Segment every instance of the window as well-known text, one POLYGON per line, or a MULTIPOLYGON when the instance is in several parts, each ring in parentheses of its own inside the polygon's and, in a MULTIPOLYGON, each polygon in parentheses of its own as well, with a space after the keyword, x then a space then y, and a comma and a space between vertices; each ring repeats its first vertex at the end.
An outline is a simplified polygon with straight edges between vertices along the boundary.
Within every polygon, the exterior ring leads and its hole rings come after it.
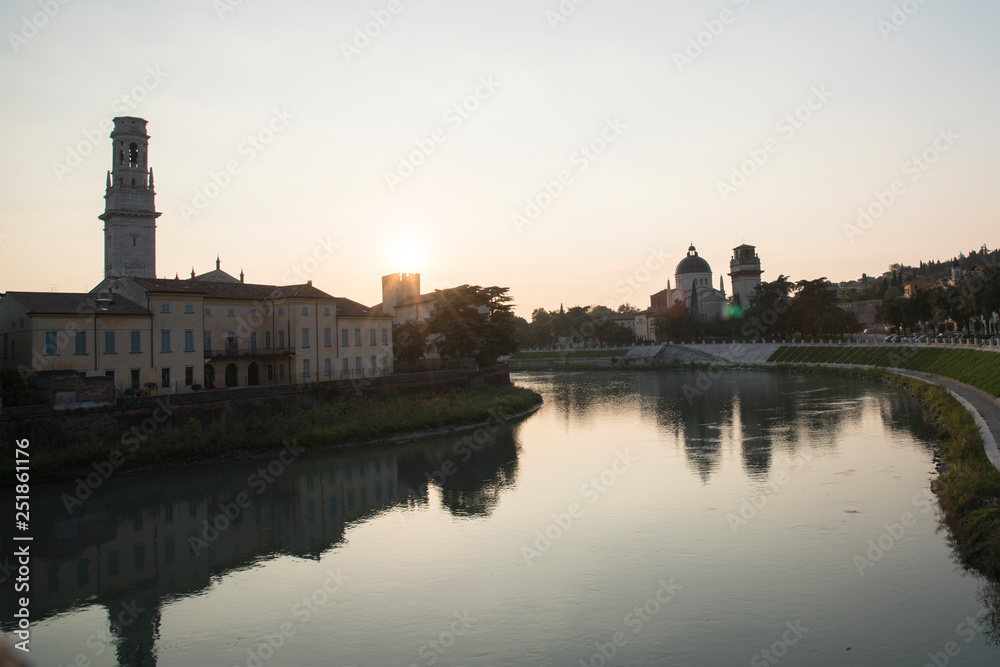
POLYGON ((373 355, 373 356, 370 357, 370 369, 372 373, 376 373, 377 371, 377 357, 373 355))
POLYGON ((279 307, 278 310, 278 315, 280 316, 284 315, 284 309, 283 307, 279 307))
POLYGON ((304 358, 303 363, 303 378, 307 378, 310 377, 310 360, 304 358))
POLYGON ((381 331, 382 336, 382 345, 387 345, 389 344, 388 339, 388 329, 384 327, 381 331))
POLYGON ((349 336, 348 329, 344 328, 346 329, 342 329, 341 344, 344 348, 349 346, 349 336))
POLYGON ((362 372, 362 360, 360 356, 359 356, 355 358, 355 370, 357 374, 361 374, 362 372))
POLYGON ((230 317, 235 317, 235 309, 233 308, 228 308, 227 312, 227 316, 230 317))
POLYGON ((45 331, 44 346, 45 349, 44 354, 48 356, 58 355, 57 346, 57 332, 53 331, 45 331))
POLYGON ((207 316, 211 316, 212 314, 211 308, 207 307, 205 308, 204 309, 204 315, 207 316))
POLYGON ((278 336, 277 341, 279 350, 285 348, 285 331, 277 331, 278 336))
POLYGON ((185 380, 184 384, 189 387, 193 385, 194 381, 194 367, 188 365, 185 369, 185 380))
POLYGON ((355 346, 361 346, 361 331, 358 327, 354 331, 355 346))
POLYGON ((185 304, 184 306, 185 310, 185 314, 193 314, 194 312, 194 308, 193 304, 185 304))
POLYGON ((165 367, 161 369, 161 387, 165 388, 169 388, 171 383, 171 375, 169 367, 165 367))
POLYGON ((82 331, 75 332, 75 355, 87 355, 86 332, 82 331))
POLYGON ((203 331, 203 341, 204 351, 206 355, 210 353, 212 348, 211 343, 211 331, 203 331))
POLYGON ((309 329, 303 327, 302 332, 302 348, 309 348, 309 329))
POLYGON ((130 385, 133 390, 140 390, 141 371, 140 369, 130 369, 130 385))
POLYGON ((134 550, 134 566, 136 570, 143 569, 145 564, 145 545, 135 545, 134 550))
POLYGON ((384 355, 383 354, 382 361, 382 369, 384 373, 388 373, 389 369, 388 368, 388 357, 384 355))
POLYGON ((170 311, 170 304, 168 303, 162 303, 161 306, 161 313, 169 313, 170 311))
POLYGON ((106 330, 104 333, 104 354, 115 354, 116 350, 115 331, 111 330, 106 330))
POLYGON ((255 354, 257 351, 258 341, 257 336, 257 332, 250 332, 250 350, 251 354, 255 354))
POLYGON ((324 316, 329 316, 330 314, 330 308, 328 307, 324 307, 324 316))
POLYGON ((304 306, 302 308, 302 315, 305 316, 309 314, 308 307, 304 306))
POLYGON ((195 349, 195 345, 194 341, 195 339, 193 330, 186 330, 184 333, 184 348, 185 352, 193 352, 195 349))
POLYGON ((331 359, 327 358, 324 362, 324 375, 329 378, 332 374, 332 363, 331 359))
POLYGON ((267 364, 266 369, 266 379, 269 383, 274 380, 274 368, 272 364, 267 364))
POLYGON ((257 317, 257 311, 255 308, 251 308, 249 312, 249 316, 252 317, 257 317))
POLYGON ((342 360, 342 375, 345 376, 349 374, 349 359, 345 357, 342 360))
POLYGON ((113 370, 106 370, 104 376, 111 379, 111 382, 114 387, 115 383, 115 371, 113 370))
POLYGON ((323 331, 324 333, 324 347, 331 347, 331 329, 326 327, 323 331))
POLYGON ((167 353, 171 352, 170 345, 171 345, 170 336, 170 330, 161 330, 161 353, 167 353))
POLYGON ((141 353, 141 332, 136 330, 130 331, 130 353, 141 353))
POLYGON ((370 328, 370 344, 371 346, 375 346, 377 344, 376 331, 373 327, 371 330, 370 328))
POLYGON ((264 312, 265 317, 271 317, 271 312, 272 312, 270 308, 266 308, 264 312))
POLYGON ((264 334, 265 349, 271 349, 271 332, 267 331, 264 334))
POLYGON ((283 381, 285 378, 285 365, 282 363, 278 365, 278 376, 280 381, 283 381))

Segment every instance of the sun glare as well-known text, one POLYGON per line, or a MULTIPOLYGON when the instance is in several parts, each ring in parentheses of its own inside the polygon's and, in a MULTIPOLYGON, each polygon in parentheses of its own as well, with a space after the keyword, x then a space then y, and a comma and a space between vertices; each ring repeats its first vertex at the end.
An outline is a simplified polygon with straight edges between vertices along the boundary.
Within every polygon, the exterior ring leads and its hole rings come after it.
POLYGON ((389 258, 392 263, 392 271, 407 273, 419 272, 426 269, 425 264, 427 256, 426 247, 422 241, 410 238, 403 238, 396 241, 390 248, 389 258))

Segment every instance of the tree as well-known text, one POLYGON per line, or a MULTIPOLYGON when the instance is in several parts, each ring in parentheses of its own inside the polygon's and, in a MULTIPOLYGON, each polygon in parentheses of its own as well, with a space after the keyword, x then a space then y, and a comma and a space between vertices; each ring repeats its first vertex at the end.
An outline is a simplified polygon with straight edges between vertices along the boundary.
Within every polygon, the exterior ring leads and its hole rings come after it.
POLYGON ((512 299, 507 293, 510 288, 462 285, 458 287, 436 291, 430 315, 427 321, 428 332, 440 336, 437 345, 443 357, 475 357, 480 365, 489 365, 495 363, 498 356, 517 351, 512 299))
POLYGON ((396 361, 411 362, 424 358, 426 350, 426 342, 427 330, 424 324, 413 320, 409 320, 393 327, 393 341, 396 361))

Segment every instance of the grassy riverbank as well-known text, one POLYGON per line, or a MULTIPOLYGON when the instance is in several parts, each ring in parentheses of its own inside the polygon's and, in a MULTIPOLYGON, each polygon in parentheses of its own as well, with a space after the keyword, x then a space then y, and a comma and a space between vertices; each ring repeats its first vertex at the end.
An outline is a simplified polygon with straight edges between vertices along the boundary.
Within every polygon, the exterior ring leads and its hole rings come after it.
POLYGON ((782 346, 770 357, 769 362, 794 364, 817 363, 849 364, 880 367, 893 367, 932 373, 954 379, 976 387, 996 396, 1000 396, 1000 353, 986 350, 888 345, 876 346, 820 346, 808 345, 782 346))
MULTIPOLYGON (((283 442, 292 440, 307 449, 356 444, 448 427, 452 428, 508 418, 531 409, 542 402, 541 396, 530 390, 512 386, 480 386, 433 393, 356 397, 345 400, 323 402, 314 396, 305 395, 247 406, 227 405, 216 420, 205 422, 192 418, 180 422, 178 417, 170 417, 150 434, 124 429, 61 448, 45 448, 42 443, 32 443, 31 473, 34 481, 65 479, 93 472, 93 464, 122 461, 114 466, 116 470, 250 457, 281 449, 283 442)), ((1 464, 0 479, 8 482, 13 479, 13 456, 1 464)))
POLYGON ((979 430, 971 414, 943 387, 912 378, 900 376, 877 368, 835 368, 819 366, 790 366, 768 368, 800 373, 821 373, 863 378, 895 386, 918 398, 925 407, 929 419, 937 429, 941 455, 944 465, 933 487, 944 513, 945 521, 955 541, 955 548, 964 563, 994 580, 1000 579, 1000 473, 987 458, 979 430))
POLYGON ((628 347, 624 349, 590 350, 544 350, 519 352, 515 353, 510 357, 514 359, 585 359, 624 357, 629 351, 628 347))

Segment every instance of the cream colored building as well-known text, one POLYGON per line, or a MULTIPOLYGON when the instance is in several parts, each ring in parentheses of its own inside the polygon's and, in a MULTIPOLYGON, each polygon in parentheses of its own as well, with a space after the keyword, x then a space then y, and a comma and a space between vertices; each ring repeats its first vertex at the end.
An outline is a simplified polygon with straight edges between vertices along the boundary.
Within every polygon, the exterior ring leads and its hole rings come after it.
POLYGON ((342 297, 334 297, 308 283, 282 286, 246 283, 242 271, 238 279, 223 271, 218 257, 213 271, 186 279, 155 278, 155 213, 152 171, 148 166, 148 138, 145 120, 126 117, 114 119, 112 168, 107 177, 104 214, 98 217, 105 222, 105 279, 89 293, 8 292, 0 298, 0 336, 3 346, 0 367, 18 369, 26 373, 62 370, 80 371, 90 376, 112 376, 118 389, 139 389, 153 382, 159 391, 188 391, 194 386, 221 388, 369 378, 392 374, 392 316, 342 297))

